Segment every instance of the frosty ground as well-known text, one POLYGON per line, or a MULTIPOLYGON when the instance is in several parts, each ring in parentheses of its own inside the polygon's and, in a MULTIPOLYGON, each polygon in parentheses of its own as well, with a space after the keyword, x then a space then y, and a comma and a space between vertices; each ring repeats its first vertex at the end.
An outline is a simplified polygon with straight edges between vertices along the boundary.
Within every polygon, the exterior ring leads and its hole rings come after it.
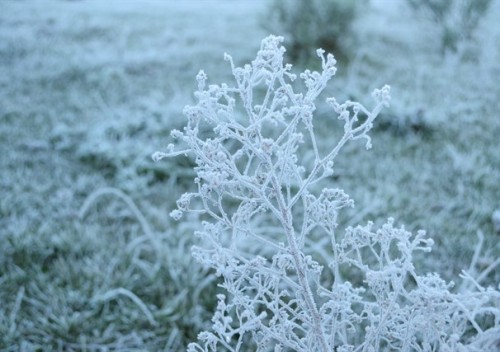
MULTIPOLYGON (((189 257, 195 223, 175 223, 167 217, 176 199, 192 183, 192 166, 186 160, 155 165, 149 156, 169 144, 169 130, 183 126, 182 106, 191 102, 197 70, 204 69, 212 83, 230 80, 230 70, 222 55, 228 51, 239 64, 252 59, 265 33, 259 23, 266 8, 265 1, 203 1, 174 2, 90 1, 4 1, 0 6, 0 195, 0 349, 8 351, 29 350, 179 350, 201 330, 208 327, 215 300, 216 280, 189 257)), ((499 7, 497 1, 479 31, 479 44, 471 48, 473 58, 463 63, 455 55, 441 56, 434 27, 414 19, 408 9, 385 6, 392 2, 379 0, 366 10, 355 29, 360 39, 350 63, 340 67, 329 92, 340 100, 352 98, 369 104, 371 90, 388 82, 393 88, 393 105, 376 123, 371 152, 359 152, 360 146, 353 146, 336 162, 334 183, 351 195, 357 206, 341 220, 341 226, 383 221, 390 216, 410 230, 424 229, 436 242, 435 250, 419 262, 421 269, 434 270, 451 280, 469 265, 479 233, 484 235, 485 251, 480 264, 485 268, 500 255, 499 234, 495 232, 491 214, 500 207, 500 102, 499 29, 495 25, 499 7)), ((324 149, 338 134, 338 125, 328 109, 320 109, 316 124, 324 135, 324 149)), ((499 274, 491 273, 487 282, 498 284, 499 274)))

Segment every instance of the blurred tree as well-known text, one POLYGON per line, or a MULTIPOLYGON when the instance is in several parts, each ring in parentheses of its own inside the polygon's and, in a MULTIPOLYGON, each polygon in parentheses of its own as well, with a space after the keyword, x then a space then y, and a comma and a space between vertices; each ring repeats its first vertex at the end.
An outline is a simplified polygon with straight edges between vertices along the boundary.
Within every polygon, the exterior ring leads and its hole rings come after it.
POLYGON ((348 48, 355 40, 353 25, 362 5, 367 3, 367 0, 358 1, 346 0, 273 0, 262 21, 264 28, 272 33, 284 36, 287 42, 288 54, 291 60, 299 63, 308 64, 310 59, 316 57, 315 50, 321 48, 334 54, 336 58, 345 61, 348 56, 348 48))
POLYGON ((471 41, 478 26, 491 4, 492 0, 406 0, 412 9, 426 16, 438 26, 441 32, 441 49, 444 55, 448 51, 457 52, 460 42, 471 41))

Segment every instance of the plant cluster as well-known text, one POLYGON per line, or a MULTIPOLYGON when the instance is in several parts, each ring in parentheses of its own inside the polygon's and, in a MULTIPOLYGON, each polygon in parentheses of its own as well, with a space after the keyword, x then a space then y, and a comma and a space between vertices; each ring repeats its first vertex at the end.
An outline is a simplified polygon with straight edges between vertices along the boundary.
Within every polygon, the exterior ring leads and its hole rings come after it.
POLYGON ((185 108, 187 123, 183 131, 174 130, 171 135, 185 147, 178 149, 172 143, 166 151, 153 154, 153 160, 183 155, 191 156, 196 163, 196 191, 182 195, 170 216, 178 220, 186 213, 196 214, 203 223, 197 234, 201 243, 193 249, 194 258, 215 271, 226 293, 217 295, 218 304, 213 319, 212 330, 200 333, 199 342, 190 344, 188 351, 369 351, 390 350, 413 351, 494 351, 500 344, 500 292, 481 287, 479 282, 464 272, 464 279, 475 288, 452 293, 453 283, 447 283, 435 273, 420 275, 414 265, 415 252, 430 252, 432 243, 421 231, 416 235, 395 226, 392 219, 378 229, 372 224, 347 228, 343 234, 337 227, 337 217, 343 208, 352 206, 353 202, 342 189, 323 187, 333 174, 334 160, 343 147, 351 141, 364 139, 368 149, 371 145, 369 132, 376 117, 390 101, 388 85, 374 91, 375 105, 371 111, 355 101, 339 103, 333 97, 326 100, 343 124, 344 134, 326 154, 317 148, 313 116, 316 108, 315 101, 336 72, 334 57, 320 49, 317 53, 321 60, 322 72, 305 70, 300 76, 305 86, 305 93, 296 93, 293 86, 297 76, 291 72, 291 65, 283 63, 284 48, 280 44, 284 38, 271 36, 263 40, 255 61, 238 68, 227 53, 225 59, 230 62, 236 84, 207 85, 207 76, 202 70, 198 75, 197 104, 185 108), (319 236, 328 236, 331 242, 328 267, 321 266, 311 243, 319 236), (326 284, 321 275, 329 271, 334 279, 326 284), (303 150, 312 150, 312 156, 303 150))

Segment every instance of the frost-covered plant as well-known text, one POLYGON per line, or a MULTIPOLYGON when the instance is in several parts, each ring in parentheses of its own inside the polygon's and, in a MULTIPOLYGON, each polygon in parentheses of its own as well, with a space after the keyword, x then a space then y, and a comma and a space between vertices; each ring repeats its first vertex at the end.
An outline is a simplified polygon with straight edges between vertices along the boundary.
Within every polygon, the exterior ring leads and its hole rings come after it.
POLYGON ((445 52, 449 50, 456 51, 460 42, 465 41, 470 41, 481 19, 486 13, 492 1, 490 0, 407 0, 410 6, 415 10, 426 14, 439 28, 441 32, 441 41, 442 51, 445 52))
POLYGON ((349 43, 346 41, 354 39, 353 24, 364 1, 338 0, 273 0, 265 16, 262 21, 265 28, 272 33, 284 33, 289 41, 288 52, 292 60, 306 62, 315 49, 319 47, 346 57, 349 43))
POLYGON ((215 270, 225 292, 217 295, 218 305, 214 314, 212 330, 200 333, 198 343, 190 344, 188 351, 372 351, 387 350, 410 351, 491 351, 499 346, 500 293, 493 289, 485 289, 468 276, 475 289, 452 294, 451 285, 434 273, 419 275, 414 266, 414 252, 429 252, 432 241, 421 232, 414 236, 403 228, 395 227, 392 219, 377 230, 373 224, 347 228, 343 233, 336 228, 339 211, 354 204, 342 189, 323 187, 333 173, 333 163, 342 148, 351 141, 364 139, 370 148, 369 132, 376 117, 390 99, 388 85, 374 91, 375 105, 371 110, 356 102, 339 103, 333 97, 326 100, 343 124, 343 135, 326 151, 319 150, 313 120, 316 100, 336 71, 334 56, 318 49, 322 72, 306 71, 299 75, 305 85, 305 94, 294 91, 296 75, 291 72, 291 65, 283 63, 282 37, 271 36, 263 40, 255 61, 237 68, 230 55, 224 56, 231 65, 236 84, 206 85, 207 76, 202 70, 198 75, 197 104, 185 108, 187 123, 183 131, 174 130, 171 135, 185 146, 180 149, 171 144, 166 151, 153 154, 154 160, 184 155, 193 157, 196 163, 196 191, 182 195, 170 216, 178 220, 187 212, 202 219, 202 229, 197 232, 201 244, 192 250, 196 259, 215 270), (329 259, 328 267, 321 267, 313 242, 320 236, 330 238, 329 259), (334 280, 323 280, 327 271, 334 280))

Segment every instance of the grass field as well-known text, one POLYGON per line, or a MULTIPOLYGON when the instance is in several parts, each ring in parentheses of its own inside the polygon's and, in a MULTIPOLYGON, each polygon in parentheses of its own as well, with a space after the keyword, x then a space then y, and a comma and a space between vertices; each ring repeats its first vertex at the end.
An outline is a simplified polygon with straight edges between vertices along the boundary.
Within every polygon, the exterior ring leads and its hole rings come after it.
MULTIPOLYGON (((230 79, 230 70, 222 55, 228 51, 239 64, 252 60, 265 33, 259 23, 266 1, 223 0, 147 1, 5 1, 0 2, 0 259, 0 351, 108 351, 112 350, 179 351, 203 329, 208 327, 215 302, 216 278, 191 260, 190 253, 196 223, 175 223, 167 217, 177 198, 191 183, 192 167, 185 159, 154 164, 149 156, 169 144, 169 130, 183 126, 182 107, 191 102, 197 70, 204 69, 214 84, 230 79)), ((500 255, 500 234, 491 217, 500 207, 500 31, 495 21, 500 13, 497 0, 478 32, 478 43, 469 48, 471 58, 465 61, 455 55, 441 56, 432 26, 415 20, 409 10, 386 6, 391 0, 373 0, 357 26, 360 42, 349 65, 341 68, 329 91, 340 99, 354 98, 369 105, 371 90, 385 83, 392 85, 393 106, 382 115, 373 133, 373 149, 367 153, 355 144, 337 159, 335 182, 355 199, 356 207, 341 219, 343 225, 385 221, 388 216, 412 230, 423 229, 436 241, 435 250, 419 263, 422 269, 437 271, 448 279, 456 279, 462 269, 467 269, 480 233, 484 236, 484 253, 479 264, 484 269, 500 255)), ((338 133, 336 122, 321 108, 317 125, 322 132, 324 149, 338 133)), ((493 271, 484 282, 499 285, 500 273, 493 271)))

